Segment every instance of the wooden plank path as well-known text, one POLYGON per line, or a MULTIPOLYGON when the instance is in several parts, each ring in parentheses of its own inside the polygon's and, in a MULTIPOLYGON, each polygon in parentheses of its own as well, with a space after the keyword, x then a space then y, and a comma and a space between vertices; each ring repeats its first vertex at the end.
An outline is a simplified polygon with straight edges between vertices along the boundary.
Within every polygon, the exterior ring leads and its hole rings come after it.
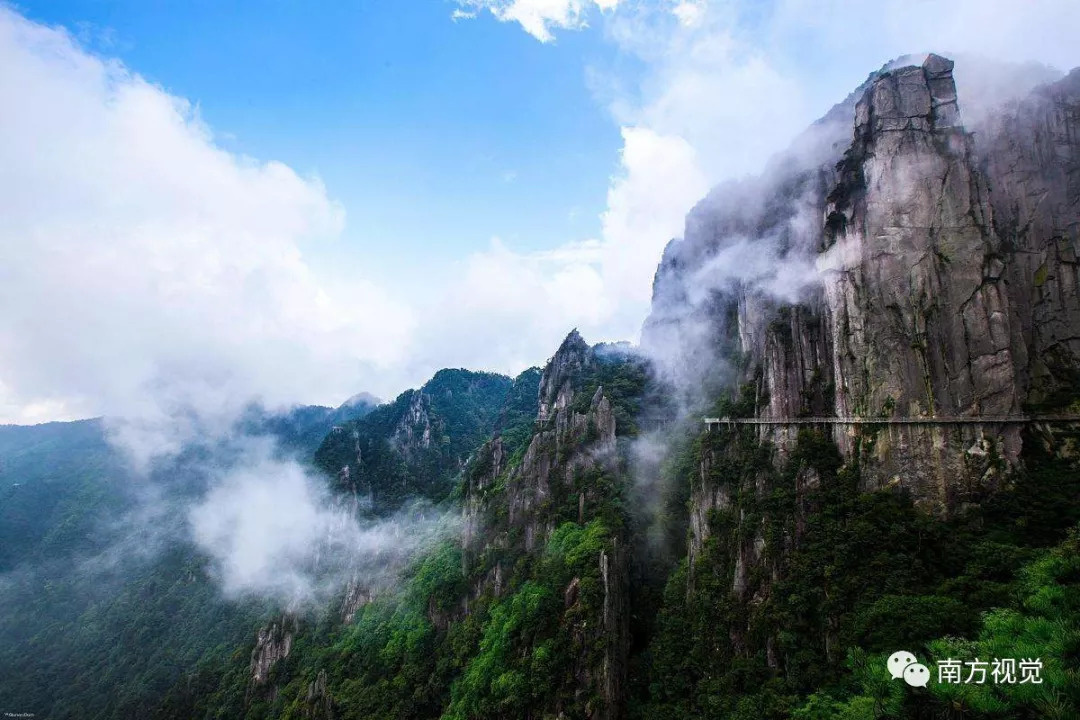
POLYGON ((781 419, 753 418, 704 418, 704 422, 708 428, 720 425, 728 426, 737 425, 818 425, 822 424, 843 425, 901 425, 1000 424, 1051 423, 1062 422, 1080 422, 1080 415, 1012 415, 1008 416, 956 416, 871 418, 849 417, 808 417, 781 419))

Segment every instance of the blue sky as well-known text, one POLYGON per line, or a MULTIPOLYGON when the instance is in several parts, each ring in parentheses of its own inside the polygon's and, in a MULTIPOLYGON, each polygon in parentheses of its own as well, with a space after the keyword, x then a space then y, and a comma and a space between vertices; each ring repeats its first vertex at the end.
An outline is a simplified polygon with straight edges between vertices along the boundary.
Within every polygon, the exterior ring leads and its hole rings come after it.
POLYGON ((422 260, 452 260, 498 236, 516 249, 532 250, 599 233, 599 215, 621 143, 618 127, 587 87, 585 67, 610 62, 611 48, 599 40, 599 30, 565 33, 552 48, 487 16, 468 21, 451 20, 455 5, 444 0, 335 2, 280 0, 259 4, 203 1, 184 3, 138 0, 51 0, 18 4, 29 18, 70 28, 90 49, 115 58, 172 93, 192 101, 223 147, 257 158, 281 160, 302 174, 316 173, 348 211, 343 243, 380 272, 396 273, 401 264, 422 260))
POLYGON ((0 0, 0 340, 0 423, 107 415, 137 418, 130 427, 163 443, 181 417, 224 420, 252 398, 277 406, 300 402, 335 404, 362 390, 390 398, 448 366, 513 373, 545 361, 574 326, 590 341, 635 340, 649 309, 652 278, 665 243, 681 234, 686 213, 717 182, 759 172, 766 160, 886 61, 909 52, 975 53, 1006 61, 1040 61, 1064 69, 1080 65, 1080 2, 1065 0, 377 0, 350 2, 165 2, 161 0, 0 0))

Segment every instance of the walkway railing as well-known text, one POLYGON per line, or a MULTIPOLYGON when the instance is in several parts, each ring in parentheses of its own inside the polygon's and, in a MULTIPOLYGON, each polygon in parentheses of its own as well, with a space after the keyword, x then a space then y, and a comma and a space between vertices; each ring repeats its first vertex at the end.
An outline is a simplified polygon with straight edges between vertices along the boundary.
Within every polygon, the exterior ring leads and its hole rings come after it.
POLYGON ((726 426, 741 425, 819 425, 823 424, 840 425, 936 425, 959 424, 1011 424, 1073 422, 1080 422, 1080 415, 1010 415, 1006 416, 958 416, 873 418, 853 417, 807 417, 780 419, 758 418, 703 418, 704 422, 708 428, 720 425, 726 426))

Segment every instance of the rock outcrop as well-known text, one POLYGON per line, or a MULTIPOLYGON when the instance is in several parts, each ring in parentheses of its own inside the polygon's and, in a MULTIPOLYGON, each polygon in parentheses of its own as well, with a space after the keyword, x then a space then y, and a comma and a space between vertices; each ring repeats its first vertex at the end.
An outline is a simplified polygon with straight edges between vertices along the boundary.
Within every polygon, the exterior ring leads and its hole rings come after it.
MULTIPOLYGON (((590 472, 615 477, 622 471, 616 449, 616 421, 612 403, 601 386, 589 381, 601 361, 596 353, 575 330, 567 337, 541 374, 538 395, 539 404, 534 432, 518 462, 510 462, 501 438, 496 438, 479 450, 469 473, 464 538, 465 562, 476 579, 470 591, 470 601, 487 594, 498 598, 505 591, 512 568, 505 567, 500 558, 514 552, 540 559, 557 525, 568 521, 583 526, 595 518, 598 506, 610 501, 611 487, 583 480, 590 472), (484 558, 496 558, 476 572, 484 558)), ((560 591, 565 607, 561 628, 569 637, 574 659, 566 692, 587 717, 607 720, 622 717, 628 646, 628 555, 617 534, 591 561, 590 573, 599 581, 599 605, 593 606, 581 596, 582 577, 575 577, 560 591)), ((564 700, 551 699, 553 716, 562 716, 564 700)))
POLYGON ((303 719, 308 720, 334 720, 335 716, 333 699, 328 689, 328 677, 325 670, 320 670, 315 679, 309 684, 303 707, 303 719))
MULTIPOLYGON (((961 127, 951 61, 931 54, 921 66, 900 67, 879 77, 856 105, 854 141, 839 166, 840 180, 827 199, 819 268, 823 273, 826 316, 832 348, 833 411, 837 417, 1012 417, 1019 409, 1009 297, 1002 273, 1006 258, 993 225, 987 182, 977 166, 970 135, 961 127)), ((868 439, 859 428, 839 426, 834 437, 847 455, 861 450, 878 472, 867 474, 869 484, 900 483, 912 488, 919 497, 947 508, 955 503, 956 483, 987 469, 973 466, 967 449, 985 439, 1011 464, 1019 454, 1019 427, 959 429, 930 425, 883 431, 868 439)))
MULTIPOLYGON (((593 351, 575 330, 565 340, 545 368, 540 379, 537 430, 532 436, 521 462, 510 469, 505 482, 505 497, 508 526, 522 531, 526 551, 530 551, 547 539, 553 527, 550 506, 553 497, 565 495, 572 488, 574 473, 595 464, 612 470, 616 462, 615 451, 616 427, 611 404, 601 387, 597 387, 583 411, 574 407, 573 402, 580 394, 583 374, 595 361, 593 351)), ((497 437, 480 451, 472 478, 467 502, 473 510, 466 513, 466 547, 485 537, 478 526, 481 497, 506 467, 502 441, 497 437)), ((587 489, 581 491, 578 502, 583 520, 591 499, 587 489)))
POLYGON ((991 271, 1005 277, 1013 322, 1016 376, 1019 388, 1027 400, 1044 405, 1075 384, 1080 348, 1080 296, 1077 291, 1077 247, 1080 242, 1080 68, 1061 80, 1039 88, 1023 99, 989 116, 976 133, 974 147, 980 163, 991 184, 990 201, 994 227, 1004 247, 1005 262, 995 264, 991 271))
POLYGON ((969 138, 959 125, 951 63, 932 55, 922 67, 899 68, 876 81, 856 106, 855 140, 840 166, 841 180, 833 190, 826 207, 825 248, 818 261, 823 273, 837 393, 834 410, 841 417, 869 417, 884 413, 908 416, 984 414, 1009 415, 1017 409, 1008 309, 1000 269, 1000 243, 992 229, 986 183, 974 169, 969 138))
POLYGON ((258 631, 256 643, 251 655, 250 666, 250 672, 251 682, 253 687, 265 685, 269 680, 272 669, 280 661, 287 658, 292 648, 293 639, 297 631, 297 622, 295 617, 285 615, 265 626, 258 631))
MULTIPOLYGON (((967 130, 950 60, 931 54, 917 61, 899 61, 872 75, 856 95, 841 104, 755 181, 719 188, 688 217, 685 238, 668 246, 654 285, 654 309, 643 334, 645 344, 676 346, 667 352, 692 366, 672 369, 675 378, 700 389, 719 376, 721 385, 749 385, 757 417, 779 421, 803 417, 910 419, 987 418, 984 424, 832 425, 832 433, 845 458, 859 460, 864 487, 905 486, 922 504, 947 513, 997 487, 1020 456, 1020 425, 992 419, 1018 416, 1027 408, 1060 398, 1074 380, 1080 348, 1080 301, 1076 293, 1080 211, 1080 72, 981 117, 977 136, 967 130), (776 269, 756 275, 738 267, 743 245, 775 259, 776 269), (839 141, 846 120, 847 141, 839 141)), ((781 462, 795 435, 795 428, 781 424, 762 427, 761 439, 774 441, 781 462)))

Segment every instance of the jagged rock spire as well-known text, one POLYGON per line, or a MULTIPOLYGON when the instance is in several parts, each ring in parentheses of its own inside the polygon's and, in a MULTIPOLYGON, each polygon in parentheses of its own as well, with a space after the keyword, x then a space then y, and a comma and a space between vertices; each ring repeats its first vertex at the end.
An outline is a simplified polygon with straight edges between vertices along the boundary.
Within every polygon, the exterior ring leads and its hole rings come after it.
POLYGON ((568 405, 573 393, 573 381, 592 361, 592 350, 575 327, 566 337, 555 354, 544 368, 539 387, 539 405, 538 420, 544 422, 554 415, 556 411, 568 405))

